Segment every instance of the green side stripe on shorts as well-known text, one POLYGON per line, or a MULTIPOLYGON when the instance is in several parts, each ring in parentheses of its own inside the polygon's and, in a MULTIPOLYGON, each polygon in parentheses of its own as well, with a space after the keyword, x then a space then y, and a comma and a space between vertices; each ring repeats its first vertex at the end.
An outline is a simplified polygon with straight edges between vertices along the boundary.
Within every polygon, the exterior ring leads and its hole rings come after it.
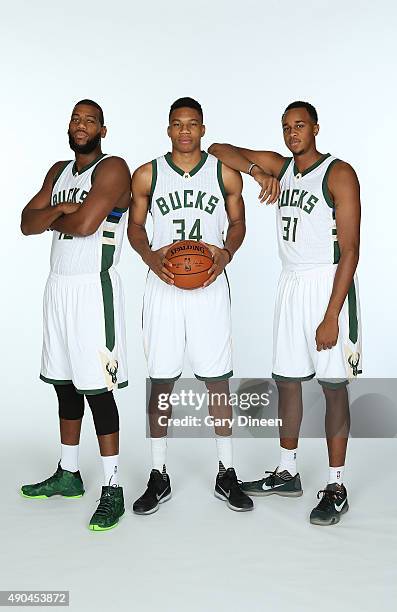
POLYGON ((112 282, 108 270, 105 270, 100 273, 103 301, 105 325, 105 343, 108 350, 111 351, 114 349, 115 343, 114 308, 112 282))
POLYGON ((348 303, 349 325, 349 338, 353 344, 356 344, 358 337, 358 329, 357 306, 357 301, 354 280, 353 280, 348 293, 348 303))
POLYGON ((115 345, 115 334, 114 313, 113 292, 111 279, 108 270, 113 264, 115 245, 102 244, 101 274, 100 272, 103 301, 105 325, 105 330, 106 346, 110 352, 113 350, 115 345))

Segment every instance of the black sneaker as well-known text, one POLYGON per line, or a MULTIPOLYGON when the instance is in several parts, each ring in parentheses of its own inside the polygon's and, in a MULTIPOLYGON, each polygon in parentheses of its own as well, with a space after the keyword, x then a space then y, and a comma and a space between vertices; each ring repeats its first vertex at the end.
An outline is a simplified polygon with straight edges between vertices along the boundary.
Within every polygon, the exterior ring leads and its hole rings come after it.
POLYGON ((237 511, 248 511, 253 509, 253 501, 241 490, 240 485, 241 481, 238 481, 234 468, 229 468, 223 473, 218 473, 216 480, 214 494, 217 498, 225 501, 230 509, 237 511))
POLYGON ((277 467, 273 472, 269 471, 265 472, 265 477, 255 481, 241 483, 241 489, 246 493, 253 496, 267 496, 273 494, 288 497, 300 497, 303 493, 299 472, 294 477, 286 470, 285 470, 278 474, 277 467))
POLYGON ((327 526, 339 523, 341 515, 347 512, 349 508, 346 489, 344 485, 334 483, 327 485, 325 490, 320 490, 317 495, 318 499, 322 493, 321 501, 318 504, 312 511, 310 515, 310 523, 316 525, 327 526))
POLYGON ((170 499, 172 495, 169 475, 163 472, 163 475, 158 469, 153 469, 150 474, 150 476, 145 493, 135 501, 132 508, 134 513, 139 514, 150 514, 155 512, 159 509, 159 504, 163 503, 170 499))

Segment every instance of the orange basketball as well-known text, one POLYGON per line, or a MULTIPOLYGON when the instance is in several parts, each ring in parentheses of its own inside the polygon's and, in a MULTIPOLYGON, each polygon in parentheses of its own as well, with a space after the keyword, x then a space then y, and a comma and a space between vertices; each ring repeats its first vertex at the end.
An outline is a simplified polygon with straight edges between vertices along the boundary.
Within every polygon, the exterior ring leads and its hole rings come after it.
POLYGON ((209 278, 208 271, 213 264, 212 253, 205 245, 197 241, 191 240, 178 241, 170 247, 166 253, 165 257, 172 263, 171 271, 174 275, 174 286, 184 289, 195 289, 201 287, 205 281, 209 278))

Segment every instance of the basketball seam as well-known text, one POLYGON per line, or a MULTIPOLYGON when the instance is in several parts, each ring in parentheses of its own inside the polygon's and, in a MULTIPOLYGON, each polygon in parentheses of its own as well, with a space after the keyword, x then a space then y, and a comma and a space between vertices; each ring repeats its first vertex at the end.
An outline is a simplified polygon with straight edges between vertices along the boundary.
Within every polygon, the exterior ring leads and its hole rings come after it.
POLYGON ((179 276, 185 275, 188 276, 192 276, 196 274, 201 274, 205 272, 208 272, 209 269, 205 270, 202 270, 197 272, 183 273, 177 273, 174 275, 179 276))

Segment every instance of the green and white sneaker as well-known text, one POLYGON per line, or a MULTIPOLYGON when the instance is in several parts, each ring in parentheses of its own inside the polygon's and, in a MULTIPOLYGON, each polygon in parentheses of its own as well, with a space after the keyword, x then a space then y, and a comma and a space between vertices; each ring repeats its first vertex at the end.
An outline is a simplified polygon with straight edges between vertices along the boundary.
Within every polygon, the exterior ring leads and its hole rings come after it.
POLYGON ((322 493, 321 499, 317 506, 313 509, 310 515, 310 523, 315 525, 326 526, 332 525, 338 523, 342 515, 347 512, 349 508, 346 489, 344 485, 333 483, 326 486, 325 490, 320 490, 317 495, 318 499, 322 493))
POLYGON ((251 496, 268 496, 274 494, 287 497, 300 497, 303 493, 299 472, 294 477, 287 471, 285 470, 279 473, 276 468, 273 472, 269 471, 265 472, 265 477, 256 481, 244 482, 240 485, 241 490, 245 493, 251 496))
POLYGON ((125 511, 123 493, 122 487, 118 486, 103 486, 101 495, 98 507, 91 519, 89 525, 89 529, 95 531, 102 531, 112 529, 118 524, 119 520, 125 511))
POLYGON ((28 498, 42 499, 46 499, 53 496, 58 495, 68 498, 80 498, 84 493, 84 485, 79 471, 75 472, 72 472, 62 469, 59 462, 57 470, 52 476, 41 482, 33 484, 23 485, 21 488, 21 495, 28 498))

